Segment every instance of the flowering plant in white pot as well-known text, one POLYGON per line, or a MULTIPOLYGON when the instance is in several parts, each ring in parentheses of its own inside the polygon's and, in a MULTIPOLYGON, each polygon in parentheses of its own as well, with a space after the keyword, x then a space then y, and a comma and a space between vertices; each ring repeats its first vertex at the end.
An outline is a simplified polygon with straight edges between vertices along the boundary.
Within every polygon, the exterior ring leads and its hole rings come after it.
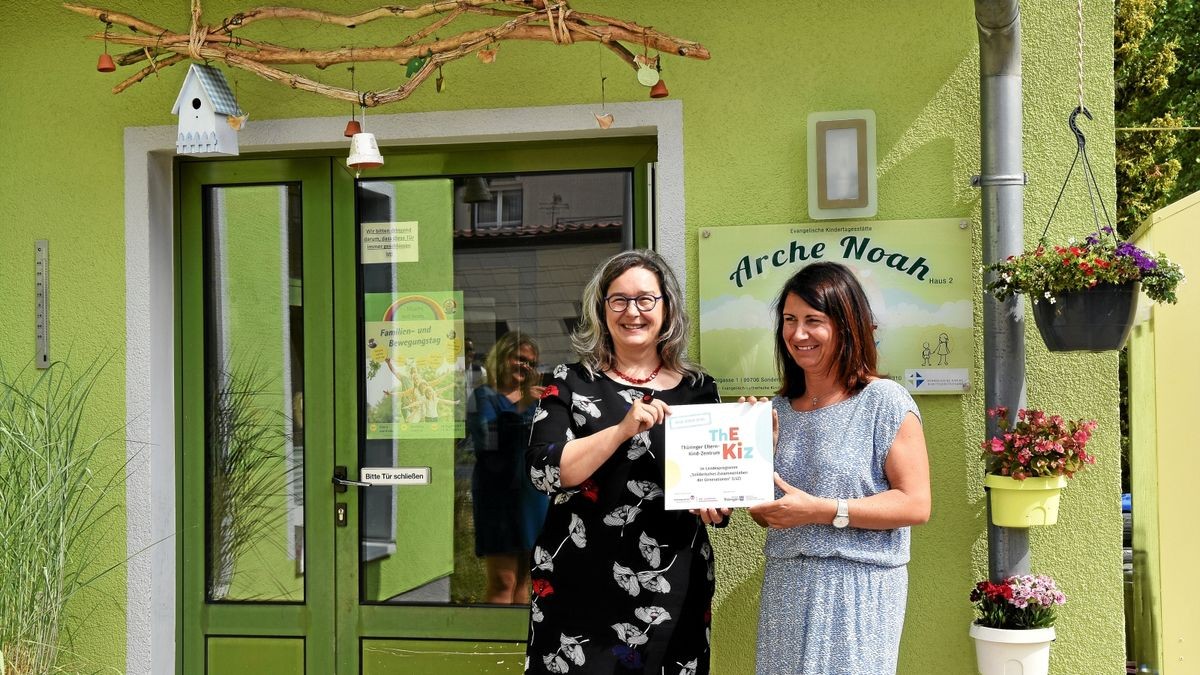
POLYGON ((977 665, 982 675, 1001 675, 1012 672, 1020 672, 1026 675, 1046 675, 1049 670, 1050 644, 1057 638, 1053 626, 1057 617, 1057 608, 1066 603, 1066 595, 1057 588, 1053 579, 1045 575, 1013 575, 997 583, 986 580, 978 582, 969 596, 977 612, 977 618, 970 628, 970 634, 976 644, 977 665))
POLYGON ((980 581, 971 592, 970 598, 978 614, 975 623, 989 628, 1022 630, 1053 627, 1057 615, 1056 608, 1066 603, 1066 595, 1057 588, 1053 579, 1045 575, 1014 575, 999 583, 980 581))

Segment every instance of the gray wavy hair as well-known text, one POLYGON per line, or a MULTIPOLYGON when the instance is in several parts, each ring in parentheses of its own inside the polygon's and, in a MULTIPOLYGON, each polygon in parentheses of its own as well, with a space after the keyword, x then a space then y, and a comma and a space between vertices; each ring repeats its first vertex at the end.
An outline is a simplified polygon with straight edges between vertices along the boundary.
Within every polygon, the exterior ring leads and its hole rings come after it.
POLYGON ((572 344, 582 364, 593 377, 615 365, 614 347, 605 319, 604 297, 608 289, 617 278, 630 269, 643 268, 655 274, 658 279, 664 303, 663 325, 657 341, 657 350, 664 368, 682 373, 694 382, 699 380, 703 372, 700 367, 686 360, 683 353, 689 330, 689 323, 683 308, 683 297, 681 289, 671 269, 659 254, 649 249, 638 249, 618 253, 598 266, 583 291, 581 322, 571 336, 572 344))

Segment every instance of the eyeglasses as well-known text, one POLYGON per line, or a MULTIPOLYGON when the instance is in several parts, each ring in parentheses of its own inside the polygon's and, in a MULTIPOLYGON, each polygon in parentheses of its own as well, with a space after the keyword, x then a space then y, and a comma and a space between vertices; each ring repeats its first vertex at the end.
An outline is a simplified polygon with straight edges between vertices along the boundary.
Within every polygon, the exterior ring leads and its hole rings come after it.
POLYGON ((531 369, 535 369, 539 364, 537 361, 525 359, 517 356, 514 360, 519 367, 524 368, 531 369))
POLYGON ((657 304, 664 296, 660 295, 657 296, 648 294, 641 295, 634 297, 614 294, 603 298, 612 311, 618 313, 622 313, 627 310, 631 302, 635 305, 640 312, 648 312, 653 310, 657 304))

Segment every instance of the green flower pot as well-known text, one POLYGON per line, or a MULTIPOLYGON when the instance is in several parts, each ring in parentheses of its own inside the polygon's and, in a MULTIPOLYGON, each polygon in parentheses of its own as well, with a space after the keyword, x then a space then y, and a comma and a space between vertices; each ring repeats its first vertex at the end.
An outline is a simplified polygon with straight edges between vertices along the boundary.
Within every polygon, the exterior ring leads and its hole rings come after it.
POLYGON ((1117 285, 1102 283, 1091 289, 1065 292, 1053 298, 1053 304, 1045 297, 1035 297, 1036 302, 1032 307, 1036 325, 1045 344, 1051 352, 1080 351, 1100 352, 1119 349, 1124 345, 1134 322, 1140 285, 1137 281, 1117 285))
POLYGON ((1061 489, 1067 485, 1066 476, 1034 477, 1023 480, 988 473, 985 477, 985 485, 989 490, 989 497, 991 504, 991 518, 994 525, 1002 527, 1022 528, 1056 524, 1061 489))

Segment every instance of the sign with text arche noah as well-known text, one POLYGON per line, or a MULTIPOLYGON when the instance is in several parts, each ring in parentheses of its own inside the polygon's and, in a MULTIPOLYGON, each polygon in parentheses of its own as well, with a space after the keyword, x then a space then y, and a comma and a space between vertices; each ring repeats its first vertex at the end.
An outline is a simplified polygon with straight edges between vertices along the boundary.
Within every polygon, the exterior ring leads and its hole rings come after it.
POLYGON ((853 271, 867 294, 878 326, 875 335, 880 371, 915 393, 960 394, 967 390, 974 363, 972 229, 962 218, 897 221, 855 221, 701 228, 698 235, 701 364, 716 378, 723 396, 768 395, 780 386, 775 363, 775 302, 785 281, 804 265, 822 261, 842 263, 853 271))

